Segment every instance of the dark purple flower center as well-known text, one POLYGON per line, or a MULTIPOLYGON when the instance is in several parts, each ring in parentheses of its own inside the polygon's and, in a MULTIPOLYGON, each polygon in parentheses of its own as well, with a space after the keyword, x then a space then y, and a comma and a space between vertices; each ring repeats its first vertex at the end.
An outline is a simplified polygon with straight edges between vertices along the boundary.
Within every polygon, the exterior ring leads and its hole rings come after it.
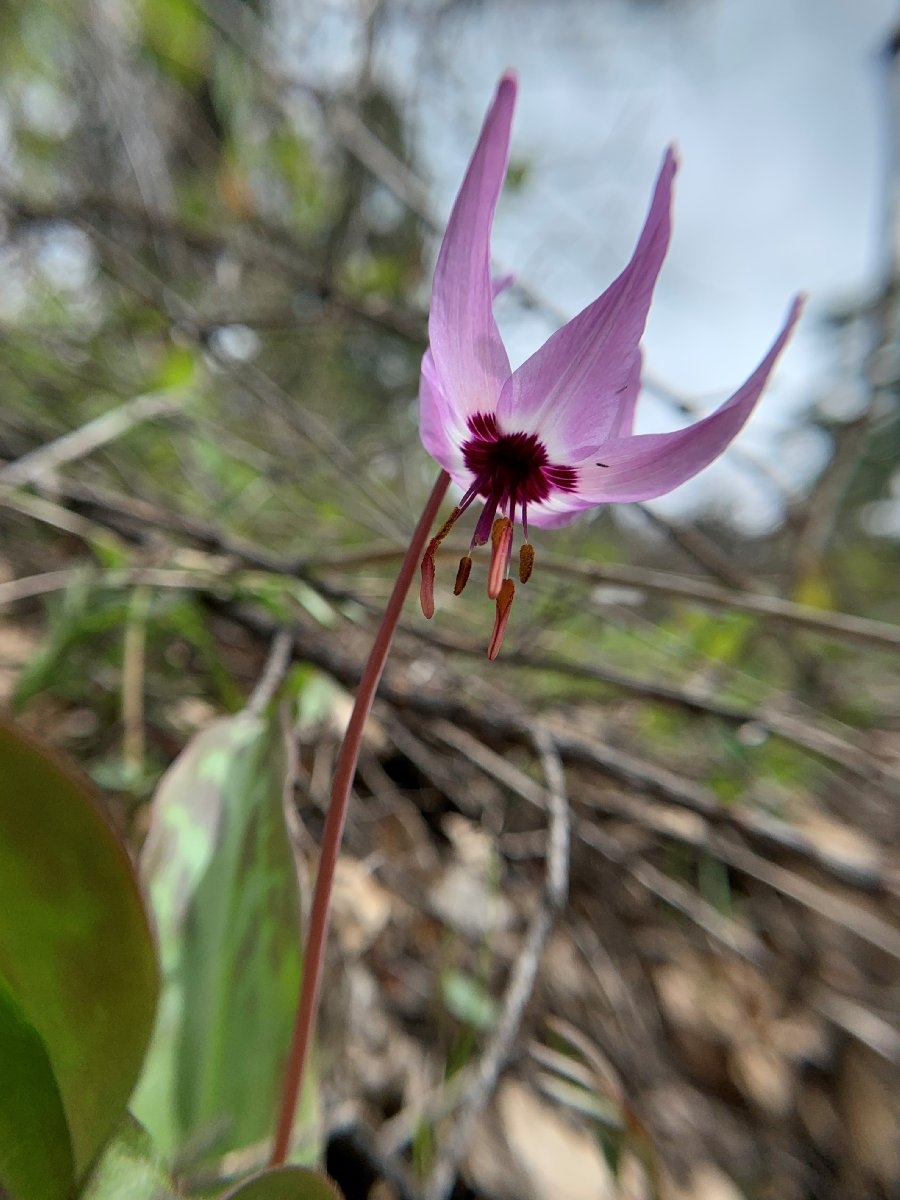
POLYGON ((578 479, 576 468, 551 463, 545 446, 534 433, 502 433, 493 414, 477 413, 468 419, 468 426, 472 436, 461 446, 465 464, 474 476, 473 491, 488 501, 486 505, 492 512, 508 510, 511 518, 515 519, 515 507, 543 502, 555 491, 570 492, 576 490, 578 479))
POLYGON ((478 497, 485 499, 471 542, 470 551, 460 561, 453 593, 460 594, 467 584, 472 567, 471 549, 492 542, 488 579, 488 595, 496 601, 497 611, 488 651, 489 658, 495 658, 502 643, 516 588, 508 576, 516 517, 520 517, 526 541, 519 553, 519 581, 524 584, 531 576, 534 564, 534 548, 528 541, 527 507, 547 500, 554 491, 571 492, 577 488, 578 474, 576 468, 550 463, 546 445, 533 433, 503 433, 494 414, 476 413, 467 420, 471 435, 461 447, 465 464, 474 478, 456 507, 427 546, 422 561, 421 602, 424 614, 430 618, 434 612, 435 557, 437 550, 461 516, 478 497))

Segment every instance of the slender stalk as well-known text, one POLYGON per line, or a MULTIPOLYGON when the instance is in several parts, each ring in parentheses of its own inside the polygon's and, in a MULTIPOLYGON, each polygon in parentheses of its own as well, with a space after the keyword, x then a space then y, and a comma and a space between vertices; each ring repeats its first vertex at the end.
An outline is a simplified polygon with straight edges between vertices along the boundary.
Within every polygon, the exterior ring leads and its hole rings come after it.
POLYGON ((312 903, 304 957, 303 976, 277 1120, 270 1166, 285 1164, 289 1149, 293 1124, 316 1018, 334 875, 345 823, 349 798, 361 747, 363 732, 387 658, 403 605, 449 483, 449 476, 441 471, 414 531, 360 680, 352 712, 337 762, 325 825, 312 903))

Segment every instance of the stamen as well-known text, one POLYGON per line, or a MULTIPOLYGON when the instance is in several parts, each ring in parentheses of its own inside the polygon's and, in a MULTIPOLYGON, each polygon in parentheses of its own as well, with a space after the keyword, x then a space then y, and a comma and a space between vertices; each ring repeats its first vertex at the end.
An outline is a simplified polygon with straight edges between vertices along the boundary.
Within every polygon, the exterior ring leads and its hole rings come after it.
POLYGON ((520 547, 519 558, 519 579, 522 584, 527 583, 530 578, 533 571, 535 556, 535 551, 533 545, 527 542, 520 547))
POLYGON ((453 526, 463 511, 463 506, 459 505, 454 508, 449 516, 432 540, 429 546, 429 549, 433 555, 440 543, 447 537, 453 526))
POLYGON ((461 505, 455 507, 436 535, 431 539, 424 553, 421 565, 420 602, 424 616, 430 620, 435 612, 434 595, 434 587, 436 570, 435 557, 437 549, 450 532, 454 524, 471 501, 472 497, 467 493, 461 505))
POLYGON ((459 564, 456 579, 453 590, 455 595, 460 595, 464 589, 468 581, 472 567, 472 558, 467 555, 461 558, 459 564))
POLYGON ((503 640, 515 589, 509 578, 517 517, 519 512, 525 541, 518 559, 519 581, 525 584, 533 572, 535 553, 529 539, 528 506, 542 505, 556 493, 576 492, 580 475, 577 468, 550 460, 547 448, 537 433, 505 430, 495 413, 477 412, 467 418, 468 436, 461 446, 463 462, 471 481, 455 509, 430 543, 422 560, 421 604, 427 618, 433 615, 437 550, 457 520, 477 500, 482 501, 468 552, 459 562, 453 591, 458 596, 469 583, 474 549, 491 542, 487 589, 498 608, 488 654, 494 659, 503 640))
POLYGON ((423 613, 428 620, 434 616, 435 609, 434 596, 435 572, 435 561, 436 539, 432 539, 426 550, 421 565, 420 603, 423 613))
POLYGON ((472 546, 480 546, 485 544, 491 534, 496 513, 501 497, 499 493, 491 493, 487 497, 476 525, 472 540, 472 546))
POLYGON ((513 536, 513 525, 508 517, 501 517, 494 522, 491 533, 492 550, 488 578, 488 594, 491 599, 497 599, 506 575, 510 556, 513 536))
POLYGON ((494 626, 487 652, 488 659, 492 661, 497 657, 501 648, 508 622, 515 591, 513 581, 507 578, 503 582, 496 600, 496 614, 494 626))

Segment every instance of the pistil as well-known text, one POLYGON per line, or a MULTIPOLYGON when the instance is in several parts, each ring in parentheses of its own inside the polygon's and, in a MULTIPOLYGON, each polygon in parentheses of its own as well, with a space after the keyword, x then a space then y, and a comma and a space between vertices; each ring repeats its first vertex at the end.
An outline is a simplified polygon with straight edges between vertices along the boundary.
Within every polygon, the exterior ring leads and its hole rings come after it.
POLYGON ((497 657, 502 645, 515 593, 514 583, 508 578, 503 581, 496 602, 496 613, 494 626, 488 648, 488 658, 492 661, 497 657))
POLYGON ((496 600, 506 577, 511 554, 513 535, 513 522, 507 517, 501 517, 494 522, 491 533, 492 550, 488 576, 488 597, 496 600))

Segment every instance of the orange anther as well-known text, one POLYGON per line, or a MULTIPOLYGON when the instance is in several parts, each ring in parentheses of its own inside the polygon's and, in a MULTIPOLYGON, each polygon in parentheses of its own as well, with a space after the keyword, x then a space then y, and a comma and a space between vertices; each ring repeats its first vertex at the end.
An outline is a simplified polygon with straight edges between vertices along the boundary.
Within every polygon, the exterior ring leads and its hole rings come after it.
POLYGON ((527 583, 530 578, 533 571, 535 558, 535 553, 533 545, 529 543, 522 544, 519 554, 519 579, 522 584, 527 583))
POLYGON ((464 589, 468 581, 472 567, 472 560, 470 556, 466 555, 461 558, 459 564, 456 579, 453 590, 454 595, 460 595, 464 589))
POLYGON ((435 562, 434 557, 436 546, 436 542, 434 538, 426 550, 422 560, 421 567, 420 601, 423 613, 428 620, 434 616, 435 609, 434 596, 435 572, 435 562))

